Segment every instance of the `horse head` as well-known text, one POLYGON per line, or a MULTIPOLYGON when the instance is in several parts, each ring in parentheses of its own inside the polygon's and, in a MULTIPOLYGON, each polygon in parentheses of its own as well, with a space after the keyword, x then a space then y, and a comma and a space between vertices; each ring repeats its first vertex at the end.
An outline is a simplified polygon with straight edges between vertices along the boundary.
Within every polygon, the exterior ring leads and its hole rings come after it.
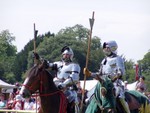
POLYGON ((38 96, 36 95, 40 96, 41 108, 43 111, 43 113, 60 113, 62 110, 62 113, 66 113, 66 98, 64 94, 61 90, 58 90, 58 89, 53 81, 53 77, 47 70, 47 68, 48 66, 46 61, 44 61, 38 64, 37 64, 30 69, 26 74, 27 76, 25 80, 19 93, 25 98, 30 96, 35 93, 39 93, 35 95, 38 96))
POLYGON ((25 97, 29 97, 39 89, 40 83, 40 78, 39 74, 38 74, 40 70, 37 65, 33 67, 26 73, 27 76, 23 84, 19 93, 21 94, 19 95, 22 95, 25 99, 25 97))
POLYGON ((49 76, 50 74, 47 70, 46 72, 47 64, 45 60, 39 64, 34 65, 28 72, 27 70, 26 76, 27 76, 24 82, 20 91, 20 95, 22 95, 24 97, 28 97, 30 96, 37 91, 40 91, 41 93, 43 85, 48 82, 46 82, 46 80, 48 81, 50 80, 53 84, 52 80, 53 82, 53 80, 52 76, 49 76), (46 78, 45 79, 46 75, 48 75, 48 78, 46 78))

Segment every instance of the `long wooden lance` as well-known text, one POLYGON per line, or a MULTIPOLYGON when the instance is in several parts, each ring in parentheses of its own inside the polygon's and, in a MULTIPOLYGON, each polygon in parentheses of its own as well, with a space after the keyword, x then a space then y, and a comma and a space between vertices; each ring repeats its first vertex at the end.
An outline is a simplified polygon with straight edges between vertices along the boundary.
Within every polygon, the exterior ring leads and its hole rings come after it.
POLYGON ((35 26, 35 22, 34 25, 34 43, 33 41, 34 45, 34 52, 36 52, 36 41, 38 30, 36 30, 35 26))
MULTIPOLYGON (((94 12, 93 12, 92 16, 92 20, 91 18, 89 19, 90 25, 90 31, 88 41, 88 46, 86 58, 86 66, 84 67, 88 68, 88 64, 90 52, 90 48, 91 42, 92 33, 94 22, 94 12)), ((84 75, 84 83, 83 87, 82 96, 81 104, 80 113, 82 113, 83 103, 85 91, 86 79, 86 75, 84 75)))
MULTIPOLYGON (((36 30, 35 26, 35 22, 34 25, 34 39, 33 43, 34 47, 34 53, 36 53, 36 42, 38 30, 36 30)), ((34 61, 35 65, 37 62, 35 58, 34 61)))
MULTIPOLYGON (((34 53, 36 53, 36 42, 38 31, 37 29, 36 31, 35 22, 34 25, 34 39, 33 43, 34 47, 34 53)), ((38 112, 37 107, 37 102, 36 103, 36 113, 38 112)), ((35 65, 37 62, 37 60, 35 58, 34 61, 35 65)), ((37 100, 37 96, 36 95, 36 100, 37 100)))

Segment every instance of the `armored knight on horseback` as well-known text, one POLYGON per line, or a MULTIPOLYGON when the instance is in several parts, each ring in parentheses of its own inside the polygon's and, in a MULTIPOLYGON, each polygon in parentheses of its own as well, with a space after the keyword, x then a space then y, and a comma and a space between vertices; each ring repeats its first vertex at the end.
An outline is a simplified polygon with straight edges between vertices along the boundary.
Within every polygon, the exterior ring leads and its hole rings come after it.
MULTIPOLYGON (((77 94, 77 90, 78 90, 76 85, 79 81, 80 68, 79 64, 73 62, 73 58, 74 54, 72 49, 70 47, 66 46, 64 46, 61 51, 62 57, 61 61, 58 61, 51 63, 45 60, 44 61, 46 65, 46 68, 52 70, 56 71, 56 75, 53 80, 55 84, 58 88, 59 89, 63 91, 66 96, 68 101, 67 112, 68 113, 75 113, 77 111, 78 113, 79 109, 78 104, 79 104, 77 94)), ((34 57, 37 59, 39 59, 39 55, 36 53, 34 53, 34 57)))
POLYGON ((125 100, 124 91, 124 89, 122 84, 122 80, 121 80, 123 75, 125 74, 124 62, 122 58, 121 57, 117 55, 117 50, 118 46, 116 42, 114 41, 107 41, 109 42, 104 42, 103 45, 103 51, 106 56, 102 61, 100 67, 99 72, 94 73, 89 71, 87 68, 84 68, 84 74, 87 76, 91 76, 95 78, 100 77, 100 78, 104 78, 106 77, 110 78, 113 83, 115 91, 115 97, 119 99, 126 113, 130 113, 129 107, 128 106, 125 100))
MULTIPOLYGON (((78 64, 73 62, 73 58, 74 54, 72 49, 70 47, 66 46, 64 47, 63 47, 61 51, 62 55, 62 59, 63 60, 52 63, 49 63, 49 67, 53 69, 51 70, 56 70, 57 74, 57 75, 54 79, 54 81, 56 85, 59 89, 63 90, 67 98, 70 105, 68 107, 69 107, 68 110, 70 110, 71 105, 75 105, 78 106, 79 102, 78 103, 77 90, 76 84, 77 84, 79 80, 80 68, 80 66, 78 64)), ((76 112, 74 111, 69 111, 69 113, 76 112)))

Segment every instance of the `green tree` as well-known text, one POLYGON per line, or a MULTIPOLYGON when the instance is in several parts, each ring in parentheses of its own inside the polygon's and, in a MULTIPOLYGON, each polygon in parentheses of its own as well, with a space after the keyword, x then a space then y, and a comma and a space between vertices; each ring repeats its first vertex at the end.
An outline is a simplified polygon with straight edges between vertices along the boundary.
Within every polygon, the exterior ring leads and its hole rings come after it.
MULTIPOLYGON (((34 48, 33 43, 34 39, 33 39, 29 41, 25 46, 23 50, 20 50, 22 51, 18 53, 15 59, 13 67, 13 71, 12 69, 13 72, 16 76, 16 80, 20 82, 22 82, 22 81, 24 78, 24 73, 27 71, 28 67, 27 69, 28 63, 28 56, 30 51, 33 51, 34 48)), ((44 35, 39 35, 36 40, 36 46, 37 46, 44 40, 43 38, 45 35, 48 36, 50 35, 47 35, 47 33, 44 35)), ((33 57, 29 58, 32 59, 32 58, 33 57)), ((50 33, 49 31, 48 34, 50 33)))
POLYGON ((15 46, 11 43, 15 40, 15 36, 14 38, 11 33, 10 34, 8 30, 5 30, 1 32, 0 35, 0 76, 1 74, 0 79, 6 80, 4 81, 14 82, 15 80, 15 76, 12 72, 13 62, 14 64, 14 58, 15 60, 17 49, 16 51, 16 46, 15 46))
POLYGON ((126 75, 125 73, 124 80, 126 80, 130 83, 136 82, 135 81, 135 71, 134 67, 135 63, 131 60, 128 61, 127 59, 125 62, 126 75))
POLYGON ((143 59, 138 61, 138 64, 141 66, 142 76, 146 77, 145 78, 145 82, 147 85, 148 91, 150 91, 150 51, 149 49, 148 53, 145 54, 143 59))
MULTIPOLYGON (((81 65, 81 70, 80 79, 83 79, 83 75, 82 71, 85 66, 87 49, 88 36, 89 30, 81 25, 76 25, 72 27, 67 27, 66 29, 62 29, 53 37, 44 37, 43 43, 42 41, 37 48, 37 51, 41 57, 42 57, 50 62, 52 62, 57 61, 61 59, 61 50, 65 45, 69 46, 73 49, 74 53, 74 61, 79 63, 80 67, 81 65)), ((104 55, 101 48, 100 38, 95 36, 95 37, 92 38, 91 45, 90 57, 89 62, 89 66, 90 70, 98 70, 99 66, 99 62, 101 61, 104 56, 104 55)), ((32 52, 31 50, 30 53, 28 57, 28 67, 29 69, 32 65, 33 67, 33 59, 31 58, 32 52)))

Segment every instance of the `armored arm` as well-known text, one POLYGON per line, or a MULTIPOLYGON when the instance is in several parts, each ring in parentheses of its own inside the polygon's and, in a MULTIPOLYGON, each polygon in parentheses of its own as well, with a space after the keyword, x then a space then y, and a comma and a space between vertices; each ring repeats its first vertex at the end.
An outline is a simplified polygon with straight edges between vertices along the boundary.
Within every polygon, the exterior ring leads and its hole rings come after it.
POLYGON ((124 62, 122 58, 123 57, 118 56, 117 61, 117 66, 116 73, 118 76, 122 76, 125 75, 125 69, 124 62))
POLYGON ((51 70, 56 70, 57 72, 57 68, 58 68, 56 63, 49 63, 49 68, 53 69, 51 70))
POLYGON ((118 79, 122 79, 122 76, 125 75, 125 71, 124 62, 123 60, 119 55, 116 60, 117 62, 116 61, 117 65, 115 75, 112 80, 113 82, 117 80, 118 79))

